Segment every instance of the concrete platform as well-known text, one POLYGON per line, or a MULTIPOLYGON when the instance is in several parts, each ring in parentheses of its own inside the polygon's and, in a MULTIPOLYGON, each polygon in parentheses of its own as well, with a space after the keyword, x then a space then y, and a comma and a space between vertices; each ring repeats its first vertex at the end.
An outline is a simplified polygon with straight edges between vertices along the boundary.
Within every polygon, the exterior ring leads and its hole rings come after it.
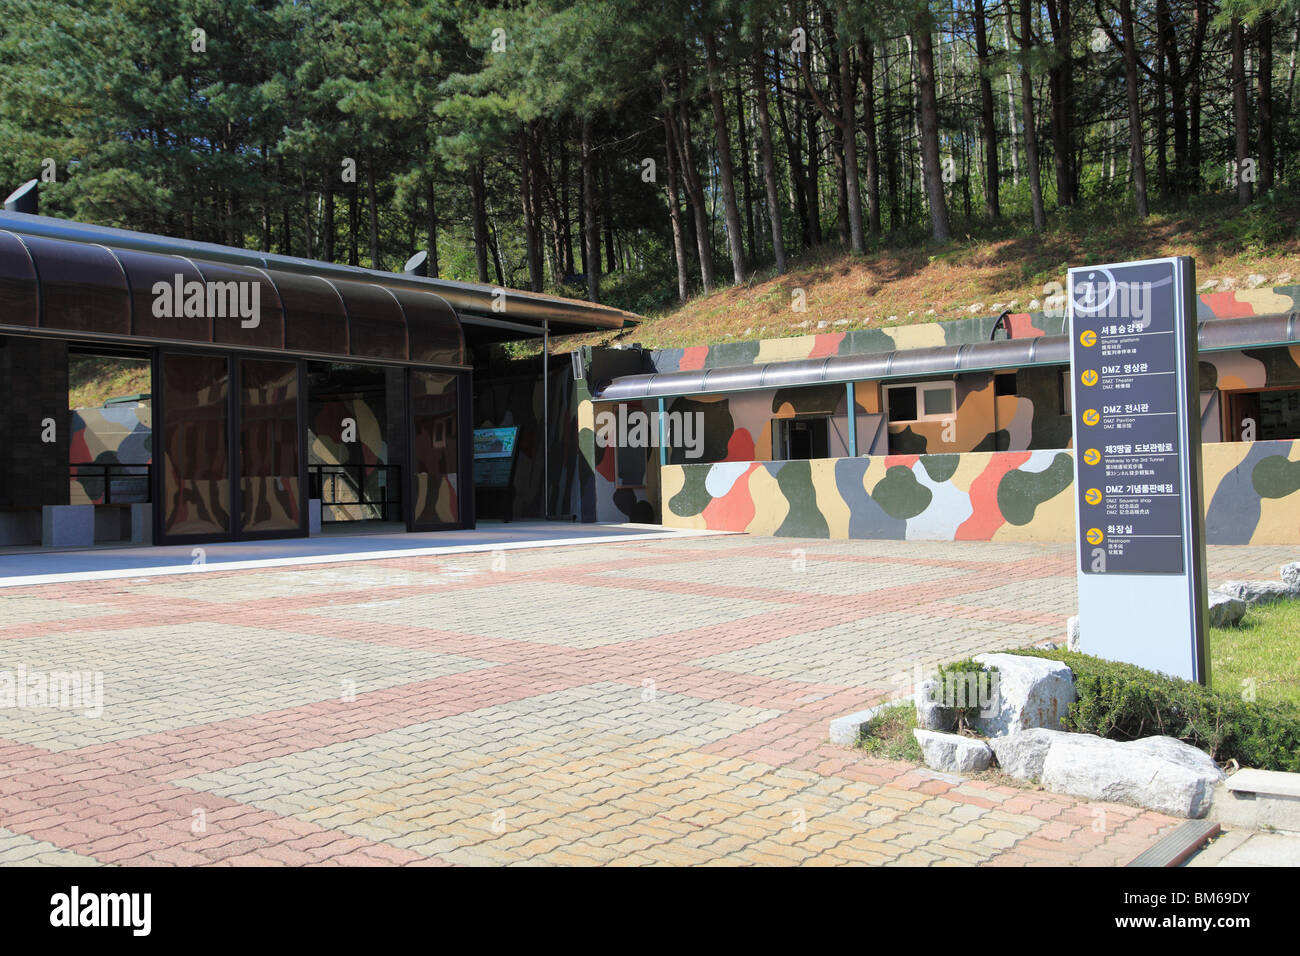
POLYGON ((1233 867, 1237 866, 1260 867, 1291 867, 1300 866, 1300 835, 1292 834, 1233 830, 1226 831, 1188 861, 1185 865, 1189 867, 1233 867))
POLYGON ((475 530, 416 533, 336 533, 307 538, 167 546, 102 547, 73 550, 12 550, 0 554, 0 587, 203 572, 332 563, 529 548, 550 547, 719 535, 730 532, 675 530, 656 525, 518 521, 506 523, 483 522, 475 530))

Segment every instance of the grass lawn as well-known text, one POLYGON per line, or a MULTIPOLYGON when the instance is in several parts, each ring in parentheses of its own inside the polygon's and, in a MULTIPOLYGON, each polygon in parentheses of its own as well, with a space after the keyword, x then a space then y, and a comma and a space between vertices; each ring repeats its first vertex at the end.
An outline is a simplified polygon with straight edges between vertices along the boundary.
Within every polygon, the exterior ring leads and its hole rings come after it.
POLYGON ((1211 628, 1208 635, 1212 686, 1221 693, 1243 693, 1252 690, 1259 701, 1285 701, 1300 706, 1300 601, 1281 601, 1265 607, 1251 607, 1237 627, 1211 628))

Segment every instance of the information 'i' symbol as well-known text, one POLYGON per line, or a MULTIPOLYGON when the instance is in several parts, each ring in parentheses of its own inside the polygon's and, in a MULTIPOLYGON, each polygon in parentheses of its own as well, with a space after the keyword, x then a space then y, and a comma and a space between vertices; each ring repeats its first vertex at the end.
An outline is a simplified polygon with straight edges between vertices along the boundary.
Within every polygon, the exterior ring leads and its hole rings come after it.
POLYGON ((1089 544, 1096 545, 1101 544, 1104 539, 1104 533, 1098 528, 1092 528, 1087 531, 1086 538, 1089 544))
POLYGON ((1101 503, 1102 499, 1102 494, 1100 490, 1096 488, 1090 488, 1085 493, 1085 501, 1090 505, 1097 505, 1101 503))
POLYGON ((1086 464, 1091 465, 1096 465, 1100 462, 1101 456, 1100 451, 1095 448, 1089 448, 1084 452, 1083 459, 1086 464))
POLYGON ((1085 330, 1079 337, 1080 344, 1086 347, 1091 347, 1095 345, 1097 340, 1097 335, 1095 331, 1091 330, 1085 330))
POLYGON ((1080 379, 1083 385, 1089 387, 1096 385, 1098 378, 1098 374, 1095 370, 1089 369, 1084 371, 1080 377, 1080 379))
POLYGON ((1100 421, 1100 416, 1096 409, 1086 409, 1082 416, 1082 420, 1085 425, 1094 426, 1100 421))

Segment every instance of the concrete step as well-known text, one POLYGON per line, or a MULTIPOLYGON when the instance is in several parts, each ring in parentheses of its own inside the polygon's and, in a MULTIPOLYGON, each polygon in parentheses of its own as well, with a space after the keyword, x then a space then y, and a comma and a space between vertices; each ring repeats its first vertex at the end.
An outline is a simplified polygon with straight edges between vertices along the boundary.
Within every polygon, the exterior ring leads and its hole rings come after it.
POLYGON ((1247 769, 1234 774, 1218 785, 1208 817, 1228 827, 1255 830, 1280 830, 1300 833, 1300 774, 1247 769))

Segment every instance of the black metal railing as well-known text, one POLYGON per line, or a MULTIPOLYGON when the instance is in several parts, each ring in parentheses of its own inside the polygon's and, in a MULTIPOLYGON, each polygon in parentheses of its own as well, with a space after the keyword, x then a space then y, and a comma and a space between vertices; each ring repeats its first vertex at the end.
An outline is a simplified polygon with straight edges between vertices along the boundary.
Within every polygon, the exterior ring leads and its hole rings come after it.
POLYGON ((365 509, 376 509, 378 518, 387 519, 401 506, 401 468, 395 465, 309 464, 308 469, 310 497, 320 499, 323 509, 334 507, 355 507, 363 513, 357 517, 365 517, 365 509))
POLYGON ((151 501, 150 464, 87 463, 71 463, 70 468, 70 478, 73 503, 77 503, 83 498, 92 504, 112 505, 147 503, 151 501))

